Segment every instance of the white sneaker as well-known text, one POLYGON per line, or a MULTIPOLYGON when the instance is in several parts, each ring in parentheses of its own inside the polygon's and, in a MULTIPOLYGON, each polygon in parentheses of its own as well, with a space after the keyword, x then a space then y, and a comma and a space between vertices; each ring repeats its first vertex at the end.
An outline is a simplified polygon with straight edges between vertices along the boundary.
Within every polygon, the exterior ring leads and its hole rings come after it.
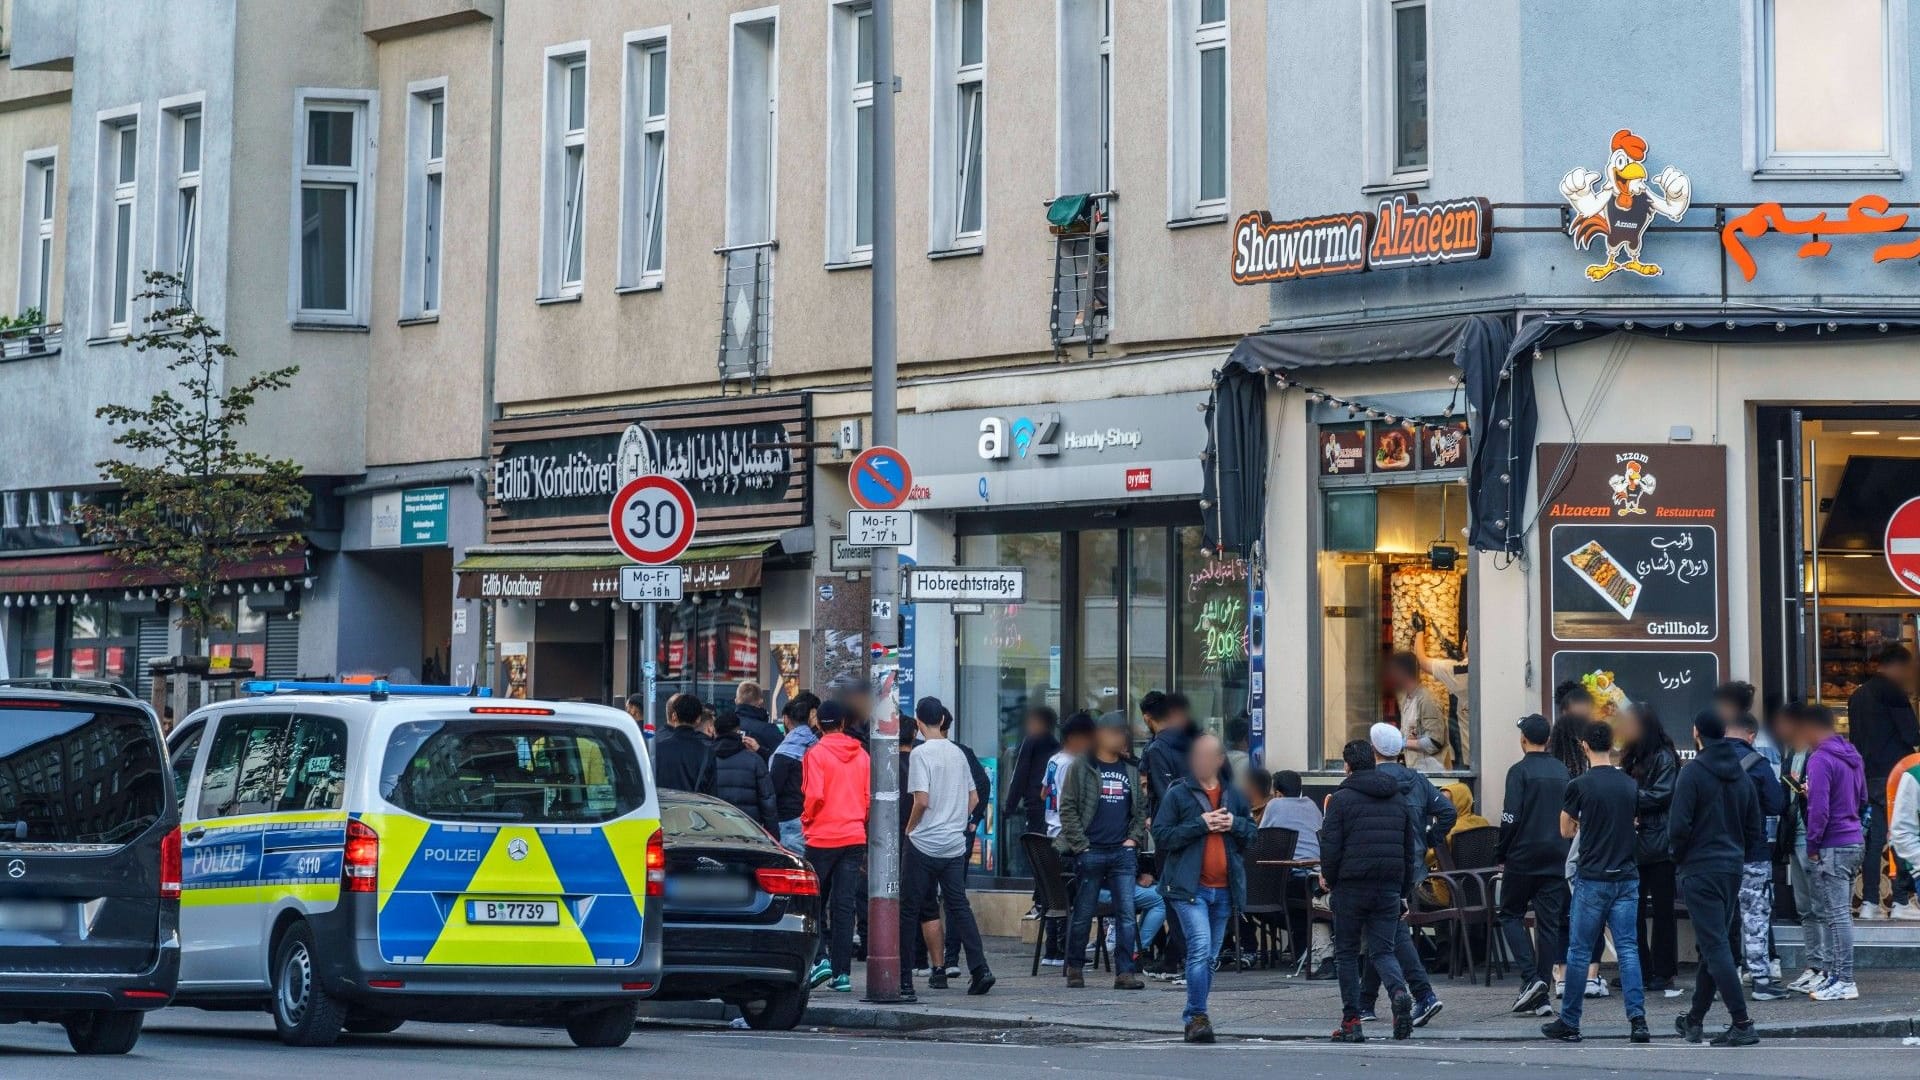
POLYGON ((1045 967, 1065 967, 1065 962, 1064 958, 1042 958, 1041 965, 1045 967))
POLYGON ((1888 917, 1884 909, 1877 903, 1862 903, 1856 910, 1854 918, 1859 921, 1880 921, 1888 917))
POLYGON ((1777 957, 1769 960, 1769 979, 1775 983, 1781 983, 1783 976, 1781 961, 1777 957))
POLYGON ((1787 989, 1793 992, 1810 994, 1820 986, 1825 980, 1825 973, 1809 968, 1803 971, 1800 976, 1787 985, 1787 989))
POLYGON ((1860 995, 1856 983, 1849 981, 1840 981, 1836 979, 1830 982, 1824 987, 1812 994, 1812 999, 1816 1001, 1837 1001, 1858 999, 1860 995))
POLYGON ((1565 985, 1564 981, 1556 981, 1554 985, 1553 997, 1556 999, 1564 999, 1565 995, 1565 985))
POLYGON ((1890 914, 1892 919, 1904 921, 1920 921, 1920 897, 1895 907, 1890 914))
POLYGON ((1610 991, 1604 979, 1596 977, 1587 981, 1584 994, 1585 998, 1604 998, 1610 996, 1610 991))

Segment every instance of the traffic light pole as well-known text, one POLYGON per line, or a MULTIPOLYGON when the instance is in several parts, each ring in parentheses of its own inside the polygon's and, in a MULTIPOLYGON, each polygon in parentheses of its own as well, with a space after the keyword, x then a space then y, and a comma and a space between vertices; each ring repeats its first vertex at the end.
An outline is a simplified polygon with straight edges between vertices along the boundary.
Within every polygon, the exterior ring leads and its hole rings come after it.
MULTIPOLYGON (((897 422, 895 155, 895 79, 891 0, 874 0, 871 10, 875 82, 882 91, 873 96, 872 168, 871 345, 872 373, 872 445, 896 446, 897 422)), ((893 694, 880 695, 876 686, 870 744, 872 777, 868 840, 869 910, 867 944, 867 999, 879 1002, 897 1001, 903 960, 899 918, 901 857, 899 740, 902 711, 911 713, 912 702, 893 703, 893 694)), ((871 568, 871 629, 874 641, 889 648, 898 644, 896 613, 898 590, 897 550, 892 547, 874 547, 871 568)))

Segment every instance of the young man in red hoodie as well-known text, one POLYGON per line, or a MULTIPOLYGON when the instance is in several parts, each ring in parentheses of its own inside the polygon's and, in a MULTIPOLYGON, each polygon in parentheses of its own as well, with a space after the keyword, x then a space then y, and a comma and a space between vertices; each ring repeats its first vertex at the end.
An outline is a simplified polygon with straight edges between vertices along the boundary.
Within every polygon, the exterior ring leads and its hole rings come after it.
POLYGON ((830 990, 850 993, 853 941, 865 867, 871 768, 868 752, 844 730, 848 712, 839 702, 830 701, 820 704, 816 715, 822 736, 802 762, 803 806, 800 820, 808 857, 820 881, 828 924, 827 957, 818 961, 810 973, 809 986, 818 986, 831 980, 830 990))

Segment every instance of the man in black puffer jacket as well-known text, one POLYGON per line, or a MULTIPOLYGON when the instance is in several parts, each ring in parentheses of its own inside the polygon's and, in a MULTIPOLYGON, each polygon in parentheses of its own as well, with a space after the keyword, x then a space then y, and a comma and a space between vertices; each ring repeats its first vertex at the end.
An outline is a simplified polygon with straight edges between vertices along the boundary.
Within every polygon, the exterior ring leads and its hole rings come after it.
POLYGON ((777 837, 779 826, 773 789, 767 765, 756 752, 747 750, 742 739, 741 722, 737 712, 717 717, 714 750, 714 795, 733 804, 761 825, 769 834, 777 837))
POLYGON ((1739 893, 1746 851, 1764 846, 1764 828, 1754 785, 1740 764, 1744 749, 1727 741, 1725 721, 1711 709, 1696 715, 1693 732, 1700 751, 1680 772, 1669 817, 1669 845, 1677 868, 1680 890, 1693 925, 1700 962, 1690 1011, 1676 1018, 1676 1029, 1689 1042, 1701 1042, 1703 1023, 1717 993, 1724 1002, 1733 1025, 1712 1041, 1718 1046, 1746 1046, 1758 1042, 1746 1005, 1733 953, 1740 938, 1739 893))
POLYGON ((1365 1042, 1360 1013, 1361 980, 1359 960, 1362 943, 1392 1001, 1394 1038, 1403 1040, 1411 1033, 1414 1003, 1396 953, 1397 928, 1415 880, 1415 864, 1425 853, 1396 781, 1376 768, 1373 745, 1365 740, 1353 740, 1342 749, 1349 776, 1328 801, 1320 837, 1322 874, 1330 890, 1335 922, 1335 949, 1343 1009, 1341 1024, 1332 1037, 1337 1042, 1365 1042))

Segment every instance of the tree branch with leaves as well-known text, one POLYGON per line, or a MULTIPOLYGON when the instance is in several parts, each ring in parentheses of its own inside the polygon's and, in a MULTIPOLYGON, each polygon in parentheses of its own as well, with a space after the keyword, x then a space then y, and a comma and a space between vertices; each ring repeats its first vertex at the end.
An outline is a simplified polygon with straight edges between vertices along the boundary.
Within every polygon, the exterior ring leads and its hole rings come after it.
POLYGON ((146 272, 145 287, 134 299, 151 307, 144 330, 122 341, 137 353, 153 354, 177 382, 140 406, 109 404, 96 408, 96 416, 117 431, 113 441, 126 455, 97 463, 103 478, 120 489, 118 502, 80 508, 89 538, 110 545, 131 578, 158 579, 178 592, 179 626, 193 631, 195 647, 204 649, 208 634, 231 625, 215 600, 223 579, 235 565, 257 558, 284 555, 302 542, 292 525, 310 501, 295 462, 242 448, 240 434, 261 395, 288 388, 299 369, 293 365, 228 381, 237 354, 220 329, 183 301, 183 279, 171 273, 146 272))

